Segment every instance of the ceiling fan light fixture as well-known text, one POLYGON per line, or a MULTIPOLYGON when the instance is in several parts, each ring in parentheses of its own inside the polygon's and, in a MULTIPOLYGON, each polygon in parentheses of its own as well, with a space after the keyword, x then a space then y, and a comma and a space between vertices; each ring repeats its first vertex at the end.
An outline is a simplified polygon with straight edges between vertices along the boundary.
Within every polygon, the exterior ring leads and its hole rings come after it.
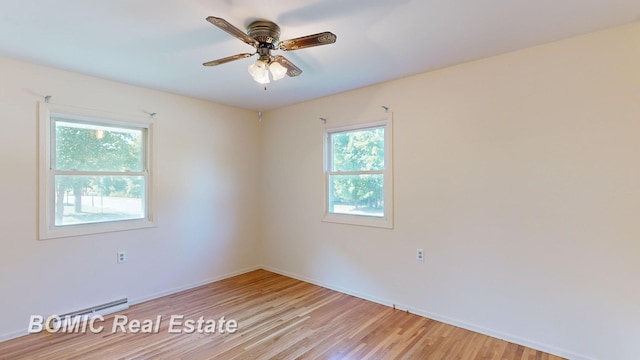
POLYGON ((269 69, 267 63, 259 59, 248 67, 248 71, 255 81, 261 84, 266 84, 270 82, 269 75, 269 69))

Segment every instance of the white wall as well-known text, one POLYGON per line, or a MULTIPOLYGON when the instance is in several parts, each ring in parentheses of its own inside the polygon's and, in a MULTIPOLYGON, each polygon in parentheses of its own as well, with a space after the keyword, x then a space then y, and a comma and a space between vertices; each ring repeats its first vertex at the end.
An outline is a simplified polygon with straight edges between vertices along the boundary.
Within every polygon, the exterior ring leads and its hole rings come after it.
POLYGON ((269 112, 264 117, 262 133, 263 215, 261 229, 266 268, 387 303, 399 304, 421 314, 576 359, 640 359, 640 143, 640 22, 630 25, 373 86, 269 112), (322 223, 322 197, 323 117, 332 125, 341 125, 356 119, 376 118, 384 104, 394 112, 395 230, 322 223), (426 262, 415 262, 415 252, 418 247, 426 248, 426 262))
POLYGON ((0 186, 1 192, 0 222, 0 340, 26 332, 30 314, 58 314, 126 297, 135 302, 258 266, 261 262, 257 230, 257 213, 258 124, 252 112, 16 61, 0 58, 0 186), (37 102, 45 95, 53 95, 52 102, 131 115, 144 115, 143 111, 155 112, 155 138, 156 228, 132 231, 41 241, 37 240, 37 102), (117 250, 127 251, 127 263, 116 264, 117 250))

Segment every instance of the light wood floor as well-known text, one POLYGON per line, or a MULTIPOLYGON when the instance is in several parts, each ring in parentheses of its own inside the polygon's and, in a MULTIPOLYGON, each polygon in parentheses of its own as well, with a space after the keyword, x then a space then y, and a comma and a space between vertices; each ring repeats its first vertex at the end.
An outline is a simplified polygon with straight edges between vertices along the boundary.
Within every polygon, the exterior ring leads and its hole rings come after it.
POLYGON ((156 315, 163 315, 160 330, 154 334, 111 333, 113 316, 108 317, 102 324, 106 330, 99 334, 38 333, 0 343, 0 359, 258 359, 377 359, 540 360, 560 358, 527 348, 330 290, 266 271, 260 270, 133 306, 122 314, 133 320, 156 319, 156 315), (238 320, 238 332, 231 334, 168 334, 170 315, 184 315, 186 319, 218 319, 222 317, 238 320))

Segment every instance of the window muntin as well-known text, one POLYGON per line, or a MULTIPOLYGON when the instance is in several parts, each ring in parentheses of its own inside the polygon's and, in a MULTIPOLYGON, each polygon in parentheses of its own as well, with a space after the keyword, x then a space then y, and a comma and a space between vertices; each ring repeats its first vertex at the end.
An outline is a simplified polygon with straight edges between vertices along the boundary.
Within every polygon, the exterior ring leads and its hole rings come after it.
POLYGON ((346 127, 329 129, 326 131, 325 144, 326 159, 325 164, 325 212, 324 221, 392 228, 392 215, 391 198, 392 194, 391 159, 391 123, 389 119, 381 122, 357 125, 346 127))

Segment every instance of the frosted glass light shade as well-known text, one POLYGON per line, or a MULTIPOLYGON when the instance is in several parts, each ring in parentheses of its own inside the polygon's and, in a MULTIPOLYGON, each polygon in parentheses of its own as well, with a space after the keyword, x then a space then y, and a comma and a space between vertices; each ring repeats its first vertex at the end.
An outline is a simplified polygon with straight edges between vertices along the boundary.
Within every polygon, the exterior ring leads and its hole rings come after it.
POLYGON ((269 65, 269 69, 271 72, 274 81, 281 79, 286 75, 287 71, 288 70, 279 63, 274 61, 269 65))
POLYGON ((263 84, 266 84, 270 82, 269 75, 269 70, 267 65, 263 60, 258 60, 252 64, 248 67, 248 71, 256 82, 263 84))

